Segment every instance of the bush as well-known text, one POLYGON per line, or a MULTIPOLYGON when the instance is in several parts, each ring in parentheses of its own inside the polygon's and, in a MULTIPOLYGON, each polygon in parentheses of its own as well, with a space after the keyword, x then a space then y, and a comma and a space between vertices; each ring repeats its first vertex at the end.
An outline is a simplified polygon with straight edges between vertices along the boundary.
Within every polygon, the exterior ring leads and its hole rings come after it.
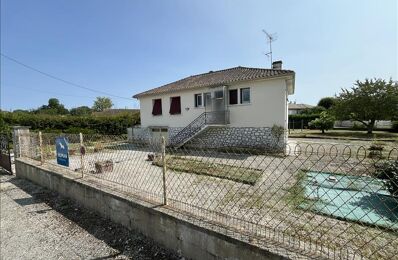
POLYGON ((292 129, 300 129, 301 127, 306 128, 310 127, 309 126, 309 122, 316 119, 317 118, 319 118, 319 114, 292 114, 294 115, 289 115, 289 128, 292 129))
POLYGON ((335 121, 334 117, 330 115, 326 112, 322 112, 320 115, 320 117, 314 120, 309 123, 310 126, 314 126, 317 129, 321 130, 323 134, 326 131, 324 130, 332 129, 334 125, 334 121, 335 121))
POLYGON ((11 126, 13 125, 30 126, 32 130, 39 130, 45 132, 63 132, 74 133, 78 131, 86 133, 92 133, 116 135, 125 134, 126 132, 126 128, 131 127, 139 123, 140 119, 138 113, 131 115, 99 116, 88 116, 50 115, 38 114, 16 113, 12 113, 2 112, 1 115, 6 125, 11 126))
POLYGON ((398 161, 396 160, 394 161, 388 161, 378 165, 376 165, 376 170, 375 175, 376 177, 385 181, 385 184, 390 193, 394 196, 398 196, 398 161))

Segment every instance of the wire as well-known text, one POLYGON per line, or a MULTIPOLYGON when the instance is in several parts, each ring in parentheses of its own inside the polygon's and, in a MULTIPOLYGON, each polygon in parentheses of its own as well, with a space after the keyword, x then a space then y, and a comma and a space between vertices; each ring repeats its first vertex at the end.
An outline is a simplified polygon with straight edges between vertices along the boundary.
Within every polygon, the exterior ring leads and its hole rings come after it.
POLYGON ((94 99, 97 97, 89 96, 83 96, 67 94, 63 94, 55 92, 39 90, 39 89, 25 87, 13 85, 4 84, 0 84, 4 87, 17 88, 33 91, 43 93, 55 95, 60 96, 78 97, 79 98, 90 98, 94 99))
POLYGON ((101 91, 86 87, 82 85, 78 84, 72 82, 58 77, 42 71, 31 66, 21 62, 9 56, 2 53, 0 53, 2 57, 3 57, 11 61, 31 70, 58 81, 60 81, 66 84, 79 88, 99 93, 117 98, 125 99, 130 100, 134 100, 131 98, 129 98, 111 94, 106 92, 101 91))

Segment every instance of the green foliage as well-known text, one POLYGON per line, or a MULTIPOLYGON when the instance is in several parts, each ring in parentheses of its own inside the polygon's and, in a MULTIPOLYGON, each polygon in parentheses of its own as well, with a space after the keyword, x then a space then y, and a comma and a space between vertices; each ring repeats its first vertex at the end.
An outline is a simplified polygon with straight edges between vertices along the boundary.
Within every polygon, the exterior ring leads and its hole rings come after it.
POLYGON ((317 129, 321 130, 323 134, 326 130, 332 129, 334 125, 335 118, 325 111, 320 114, 320 117, 310 122, 310 125, 315 127, 317 129))
POLYGON ((364 124, 367 128, 369 134, 372 133, 374 126, 376 120, 387 120, 392 119, 398 114, 398 84, 391 80, 387 82, 381 79, 374 79, 369 80, 367 79, 363 82, 357 81, 352 89, 342 89, 342 92, 337 96, 335 105, 333 107, 334 114, 340 119, 344 120, 348 119, 358 121, 364 124))
POLYGON ((112 108, 113 104, 111 99, 107 97, 97 97, 97 98, 94 102, 93 108, 92 109, 97 112, 100 112, 106 110, 104 109, 108 109, 112 108))
POLYGON ((69 113, 68 109, 65 108, 63 104, 60 103, 58 99, 54 98, 50 98, 48 101, 48 105, 44 105, 37 109, 38 110, 33 111, 38 114, 42 114, 59 115, 65 115, 69 113))
POLYGON ((386 186, 391 194, 394 196, 398 196, 398 161, 396 160, 391 160, 378 165, 376 165, 376 171, 375 176, 385 181, 386 186))
POLYGON ((319 117, 319 114, 292 114, 294 115, 289 115, 289 128, 292 129, 300 129, 301 127, 306 128, 310 127, 309 126, 309 122, 319 117))
POLYGON ((317 105, 319 107, 324 107, 325 109, 329 109, 334 105, 336 101, 334 97, 325 97, 321 99, 320 99, 317 105))
POLYGON ((277 144, 279 144, 280 139, 283 135, 285 131, 284 127, 282 126, 281 126, 274 124, 271 129, 271 133, 273 137, 274 137, 277 144))
POLYGON ((74 116, 87 116, 91 114, 92 112, 91 108, 90 108, 86 106, 81 106, 79 107, 78 107, 70 109, 70 114, 74 116))
POLYGON ((306 109, 301 112, 300 114, 313 115, 318 115, 322 112, 326 110, 324 107, 320 106, 314 106, 316 107, 308 108, 306 109))
POLYGON ((45 114, 8 113, 4 112, 0 112, 5 123, 10 126, 17 125, 30 126, 32 130, 40 130, 44 132, 81 132, 90 131, 90 133, 109 134, 117 135, 126 133, 126 128, 127 128, 139 123, 139 113, 132 115, 110 116, 72 116, 68 115, 62 116, 57 116, 45 114))

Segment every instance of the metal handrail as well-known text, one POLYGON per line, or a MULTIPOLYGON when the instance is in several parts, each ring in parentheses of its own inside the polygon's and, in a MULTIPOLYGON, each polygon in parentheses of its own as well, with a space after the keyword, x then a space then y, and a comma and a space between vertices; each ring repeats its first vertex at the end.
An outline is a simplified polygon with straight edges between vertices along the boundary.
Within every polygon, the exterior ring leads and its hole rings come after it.
POLYGON ((207 125, 215 125, 217 124, 224 125, 229 123, 229 111, 225 110, 225 111, 204 112, 194 119, 190 124, 185 127, 169 140, 171 145, 179 145, 197 133, 207 125))

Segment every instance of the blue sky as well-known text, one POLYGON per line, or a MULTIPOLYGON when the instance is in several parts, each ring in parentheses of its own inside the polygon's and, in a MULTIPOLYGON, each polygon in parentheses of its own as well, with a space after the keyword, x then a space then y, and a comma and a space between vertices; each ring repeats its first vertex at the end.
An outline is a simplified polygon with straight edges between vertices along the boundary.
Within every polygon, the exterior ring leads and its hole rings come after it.
MULTIPOLYGON (((268 49, 262 29, 277 34, 278 38, 273 46, 275 59, 283 59, 283 67, 296 71, 296 94, 289 99, 301 103, 315 104, 321 97, 334 95, 343 87, 351 87, 354 80, 376 77, 397 79, 397 29, 397 0, 308 1, 203 1, 190 1, 76 0, 1 0, 1 52, 45 72, 87 87, 125 97, 195 74, 236 66, 269 67, 269 61, 263 54, 268 49)), ((35 108, 46 103, 50 97, 56 97, 69 108, 82 105, 91 106, 95 97, 100 94, 70 86, 29 70, 1 57, 1 109, 35 108)), ((112 98, 117 108, 138 106, 138 101, 112 98)))

